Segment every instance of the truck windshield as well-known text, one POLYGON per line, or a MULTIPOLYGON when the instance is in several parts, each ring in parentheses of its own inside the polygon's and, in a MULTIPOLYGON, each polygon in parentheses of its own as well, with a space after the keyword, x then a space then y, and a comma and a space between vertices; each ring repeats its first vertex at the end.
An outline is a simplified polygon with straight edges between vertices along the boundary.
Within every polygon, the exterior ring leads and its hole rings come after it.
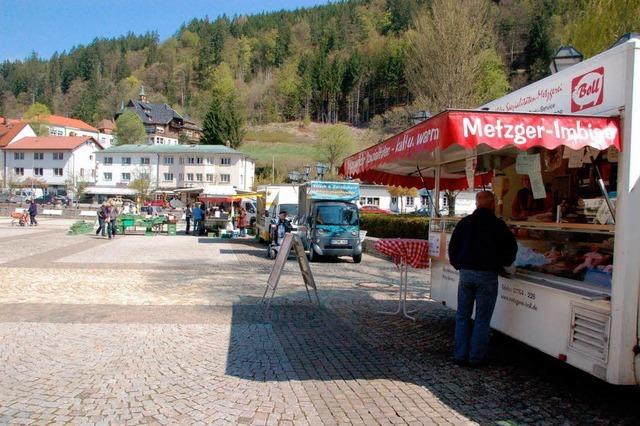
POLYGON ((329 205, 325 206, 317 206, 317 216, 316 223, 322 225, 354 226, 358 226, 359 222, 357 207, 350 205, 329 205))
POLYGON ((298 215, 298 205, 296 204, 280 204, 278 213, 283 212, 281 211, 286 211, 288 217, 297 217, 298 215))

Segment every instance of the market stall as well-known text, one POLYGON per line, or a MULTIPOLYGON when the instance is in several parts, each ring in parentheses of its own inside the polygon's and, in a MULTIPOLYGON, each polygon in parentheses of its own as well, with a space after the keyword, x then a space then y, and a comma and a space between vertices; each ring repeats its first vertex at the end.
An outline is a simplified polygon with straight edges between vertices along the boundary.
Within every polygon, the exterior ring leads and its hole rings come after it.
MULTIPOLYGON (((519 247, 515 275, 500 278, 500 287, 492 327, 611 383, 632 384, 640 382, 636 367, 640 270, 637 260, 640 237, 638 222, 640 207, 640 142, 637 128, 640 123, 640 114, 633 101, 640 100, 638 72, 634 72, 640 41, 633 40, 487 105, 488 111, 446 111, 383 142, 346 159, 341 167, 341 174, 372 183, 434 189, 434 212, 438 211, 439 192, 466 189, 492 189, 498 200, 497 214, 503 217, 514 232, 519 247), (538 111, 552 111, 556 114, 543 114, 538 111)), ((432 265, 432 298, 456 309, 458 273, 448 262, 447 245, 458 218, 433 216, 430 224, 429 248, 432 265)))

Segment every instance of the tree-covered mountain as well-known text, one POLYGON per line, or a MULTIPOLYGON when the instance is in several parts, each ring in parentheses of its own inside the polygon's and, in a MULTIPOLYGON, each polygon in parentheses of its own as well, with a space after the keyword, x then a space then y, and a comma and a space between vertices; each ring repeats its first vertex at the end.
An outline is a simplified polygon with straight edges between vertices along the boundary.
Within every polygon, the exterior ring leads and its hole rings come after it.
MULTIPOLYGON (((237 94, 250 123, 298 120, 329 122, 343 121, 356 125, 368 123, 376 116, 392 116, 395 107, 436 108, 468 105, 451 105, 420 88, 420 66, 415 57, 422 52, 456 51, 456 31, 460 36, 459 43, 468 43, 470 27, 482 28, 482 56, 474 59, 474 69, 479 68, 467 104, 483 101, 545 75, 552 52, 562 43, 572 43, 588 56, 606 48, 622 33, 640 28, 640 1, 633 0, 477 0, 475 5, 482 8, 483 25, 442 25, 443 14, 432 11, 436 7, 446 7, 463 15, 471 0, 353 0, 338 2, 312 8, 244 16, 195 19, 185 24, 169 39, 160 42, 156 33, 101 39, 43 59, 34 54, 26 60, 0 63, 0 114, 20 117, 32 102, 43 102, 56 114, 71 116, 93 123, 103 118, 111 118, 122 102, 135 97, 143 83, 151 101, 166 102, 202 123, 213 99, 213 89, 222 87, 237 94), (420 32, 432 27, 439 29, 426 38, 420 32)), ((454 74, 425 72, 424 79, 438 79, 423 87, 456 87, 454 74)))

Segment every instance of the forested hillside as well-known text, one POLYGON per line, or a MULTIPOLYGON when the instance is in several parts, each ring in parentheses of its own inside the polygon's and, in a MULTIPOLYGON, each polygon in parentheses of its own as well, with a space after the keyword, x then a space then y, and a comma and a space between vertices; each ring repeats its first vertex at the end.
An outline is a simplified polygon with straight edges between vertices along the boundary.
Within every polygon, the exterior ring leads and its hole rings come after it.
POLYGON ((545 75, 551 54, 560 43, 572 43, 588 57, 606 48, 623 32, 640 29, 640 0, 467 0, 353 0, 305 9, 256 15, 194 20, 185 24, 168 40, 159 40, 156 34, 127 35, 114 39, 97 39, 86 46, 79 46, 46 59, 33 55, 25 60, 0 64, 0 115, 21 116, 32 102, 43 102, 56 114, 77 117, 91 123, 113 116, 122 101, 135 97, 143 83, 151 101, 164 101, 202 123, 212 98, 212 90, 224 83, 224 90, 236 92, 249 124, 302 120, 367 124, 373 119, 392 122, 396 107, 439 109, 449 106, 471 106, 545 75), (442 72, 440 64, 452 59, 459 63, 468 60, 460 46, 469 47, 469 55, 477 55, 469 64, 469 81, 458 79, 463 72, 442 72), (466 91, 444 98, 435 93, 436 88, 449 92, 462 86, 466 91))

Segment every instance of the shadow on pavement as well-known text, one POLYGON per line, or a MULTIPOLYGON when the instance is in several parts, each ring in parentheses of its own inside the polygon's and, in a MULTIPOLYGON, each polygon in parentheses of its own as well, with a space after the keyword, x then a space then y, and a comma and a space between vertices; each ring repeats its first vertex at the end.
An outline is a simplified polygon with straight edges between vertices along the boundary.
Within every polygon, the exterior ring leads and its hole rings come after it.
MULTIPOLYGON (((393 309, 395 301, 362 300, 358 303, 342 303, 333 301, 356 299, 348 294, 353 290, 334 291, 330 297, 319 288, 322 307, 303 302, 289 303, 287 297, 277 297, 269 310, 257 304, 260 299, 246 298, 232 307, 232 322, 226 369, 226 374, 248 380, 263 381, 301 381, 303 386, 335 393, 335 384, 346 382, 358 404, 390 405, 395 407, 407 398, 422 402, 419 407, 428 411, 435 400, 475 422, 490 424, 500 421, 520 423, 553 424, 637 424, 640 389, 609 385, 503 335, 494 335, 489 365, 478 370, 455 366, 451 361, 454 321, 453 313, 434 302, 424 301, 418 302, 420 320, 416 323, 396 317, 382 315, 374 311, 393 309), (371 392, 377 393, 380 400, 372 400, 371 392), (390 385, 389 381, 402 383, 390 385)), ((322 396, 312 403, 322 406, 327 398, 322 396)), ((304 295, 297 294, 293 299, 302 300, 304 295)))

